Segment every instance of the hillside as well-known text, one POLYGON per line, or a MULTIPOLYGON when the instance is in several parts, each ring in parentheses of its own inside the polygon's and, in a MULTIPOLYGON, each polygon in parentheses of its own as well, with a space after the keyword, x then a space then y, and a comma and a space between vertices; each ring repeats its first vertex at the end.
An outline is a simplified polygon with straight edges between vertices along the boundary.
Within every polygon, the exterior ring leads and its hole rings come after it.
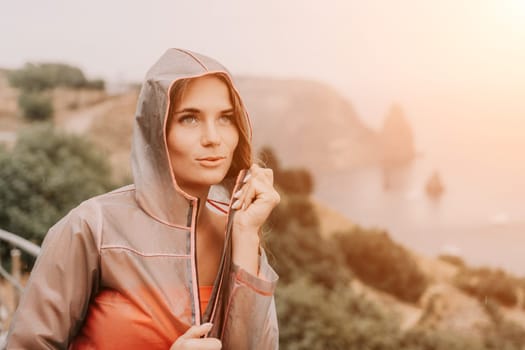
POLYGON ((375 163, 380 160, 380 147, 377 133, 364 125, 357 115, 349 101, 345 99, 331 87, 315 81, 299 80, 283 80, 248 77, 239 77, 236 81, 249 111, 254 129, 254 143, 257 148, 268 144, 276 151, 284 166, 297 167, 305 167, 318 176, 330 172, 347 169, 365 164, 375 163))

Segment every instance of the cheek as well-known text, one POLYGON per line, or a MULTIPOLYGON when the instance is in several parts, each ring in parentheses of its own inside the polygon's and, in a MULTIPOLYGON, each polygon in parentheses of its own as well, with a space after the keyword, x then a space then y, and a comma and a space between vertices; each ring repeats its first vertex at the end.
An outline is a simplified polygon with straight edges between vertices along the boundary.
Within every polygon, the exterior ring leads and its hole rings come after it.
POLYGON ((178 146, 176 142, 174 141, 175 139, 173 134, 171 133, 170 133, 167 138, 167 146, 169 153, 170 156, 173 156, 177 151, 178 146))
POLYGON ((239 134, 236 128, 232 130, 231 131, 228 136, 226 142, 227 143, 229 148, 230 148, 231 153, 233 153, 237 147, 239 142, 239 134))
POLYGON ((176 132, 176 130, 172 130, 169 135, 167 141, 168 150, 171 157, 175 156, 182 157, 187 155, 189 156, 191 152, 193 143, 189 134, 182 132, 176 132))

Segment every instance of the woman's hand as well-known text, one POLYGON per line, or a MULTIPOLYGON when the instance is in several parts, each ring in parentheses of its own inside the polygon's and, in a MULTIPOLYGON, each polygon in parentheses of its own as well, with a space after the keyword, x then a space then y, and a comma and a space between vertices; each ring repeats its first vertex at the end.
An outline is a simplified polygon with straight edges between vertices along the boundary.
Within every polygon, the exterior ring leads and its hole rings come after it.
POLYGON ((195 325, 190 328, 174 342, 170 348, 170 350, 219 350, 223 347, 219 339, 213 338, 200 338, 205 335, 210 331, 212 327, 212 323, 206 323, 199 326, 195 325))
POLYGON ((231 207, 238 210, 234 218, 234 225, 251 231, 257 231, 261 228, 273 209, 280 201, 280 196, 273 186, 273 173, 272 169, 266 168, 262 168, 254 163, 249 170, 249 174, 245 177, 244 182, 240 189, 234 196, 237 199, 231 207))
POLYGON ((234 216, 233 227, 233 261, 237 264, 257 276, 258 264, 259 233, 264 223, 273 209, 280 201, 280 196, 273 186, 273 171, 270 169, 262 168, 255 164, 251 167, 242 187, 233 195, 236 199, 231 208, 238 209, 234 216))

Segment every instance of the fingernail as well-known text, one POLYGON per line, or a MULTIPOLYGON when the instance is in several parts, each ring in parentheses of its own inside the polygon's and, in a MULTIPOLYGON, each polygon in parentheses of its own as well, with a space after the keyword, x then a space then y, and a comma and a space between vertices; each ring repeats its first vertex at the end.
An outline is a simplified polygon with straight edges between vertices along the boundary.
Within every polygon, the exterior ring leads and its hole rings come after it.
POLYGON ((240 205, 240 200, 237 200, 233 203, 232 208, 233 209, 238 209, 240 205))
POLYGON ((245 183, 250 179, 251 175, 251 173, 250 173, 243 179, 243 183, 245 183))
POLYGON ((242 188, 240 191, 239 189, 236 193, 235 191, 234 198, 238 198, 240 197, 242 193, 242 188))

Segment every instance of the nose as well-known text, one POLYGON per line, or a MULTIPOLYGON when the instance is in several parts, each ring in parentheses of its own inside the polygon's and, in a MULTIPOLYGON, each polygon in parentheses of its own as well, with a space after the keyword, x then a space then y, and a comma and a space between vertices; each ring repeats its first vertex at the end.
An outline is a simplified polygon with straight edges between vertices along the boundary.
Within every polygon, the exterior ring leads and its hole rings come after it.
POLYGON ((219 131, 217 128, 217 124, 216 126, 214 122, 211 121, 207 121, 209 122, 204 123, 202 132, 201 137, 201 142, 203 146, 216 145, 220 143, 220 136, 219 131))

